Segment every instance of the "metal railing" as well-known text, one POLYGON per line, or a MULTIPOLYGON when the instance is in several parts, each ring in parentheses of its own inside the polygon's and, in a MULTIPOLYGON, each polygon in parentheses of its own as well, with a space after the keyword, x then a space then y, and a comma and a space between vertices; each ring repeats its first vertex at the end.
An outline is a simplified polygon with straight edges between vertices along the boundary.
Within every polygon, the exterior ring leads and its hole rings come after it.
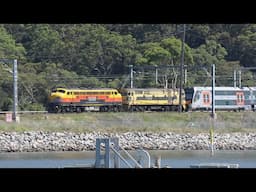
MULTIPOLYGON (((95 167, 98 168, 102 168, 102 167, 106 168, 110 168, 111 166, 111 157, 115 158, 114 159, 114 168, 120 168, 120 160, 127 166, 130 168, 143 168, 143 165, 138 162, 132 155, 119 145, 119 139, 117 138, 97 138, 96 141, 96 154, 95 167), (134 165, 133 167, 130 161, 129 163, 125 157, 121 155, 120 151, 125 153, 129 158, 130 160, 134 165), (105 149, 105 150, 102 154, 101 150, 101 144, 103 144, 105 149), (114 154, 114 156, 109 155, 111 150, 114 154), (102 165, 101 162, 103 159, 104 163, 102 165)), ((148 152, 142 149, 138 151, 144 153, 146 164, 145 168, 150 168, 150 156, 148 152)))

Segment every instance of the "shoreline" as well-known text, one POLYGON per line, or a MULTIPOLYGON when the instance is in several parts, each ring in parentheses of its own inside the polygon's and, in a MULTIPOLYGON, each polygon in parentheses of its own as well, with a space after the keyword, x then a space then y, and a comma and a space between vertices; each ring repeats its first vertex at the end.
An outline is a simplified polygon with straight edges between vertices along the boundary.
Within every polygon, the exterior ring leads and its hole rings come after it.
MULTIPOLYGON (((142 132, 111 133, 99 133, 101 132, 85 133, 57 132, 29 131, 31 132, 24 132, 20 133, 16 132, 0 132, 0 152, 36 152, 59 151, 90 151, 95 150, 96 138, 118 137, 120 146, 127 150, 133 150, 142 148, 146 150, 209 150, 210 141, 209 134, 205 133, 195 134, 188 133, 180 134, 169 132, 162 133, 142 132)), ((256 133, 216 133, 214 136, 214 150, 256 150, 256 133)))

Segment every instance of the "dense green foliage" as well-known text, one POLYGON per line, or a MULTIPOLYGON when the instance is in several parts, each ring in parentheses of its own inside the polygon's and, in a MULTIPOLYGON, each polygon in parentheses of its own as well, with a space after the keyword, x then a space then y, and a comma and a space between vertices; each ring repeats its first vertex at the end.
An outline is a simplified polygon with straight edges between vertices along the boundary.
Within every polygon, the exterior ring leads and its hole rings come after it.
MULTIPOLYGON (((177 87, 179 83, 179 68, 181 61, 181 50, 183 30, 183 25, 179 24, 1 24, 0 29, 0 59, 18 59, 18 76, 19 110, 43 110, 47 103, 47 95, 52 88, 57 86, 68 87, 112 87, 117 88, 129 86, 130 65, 134 67, 134 87, 164 87, 167 81, 169 87, 177 87), (158 81, 156 85, 155 73, 158 69, 158 81)), ((256 67, 256 24, 186 24, 186 32, 184 62, 187 70, 186 86, 205 86, 211 83, 209 75, 212 63, 216 65, 216 86, 233 86, 233 76, 234 70, 242 70, 242 86, 255 86, 254 70, 245 69, 242 67, 256 67)), ((0 110, 11 110, 13 101, 12 80, 12 74, 9 72, 13 64, 0 61, 0 110)))

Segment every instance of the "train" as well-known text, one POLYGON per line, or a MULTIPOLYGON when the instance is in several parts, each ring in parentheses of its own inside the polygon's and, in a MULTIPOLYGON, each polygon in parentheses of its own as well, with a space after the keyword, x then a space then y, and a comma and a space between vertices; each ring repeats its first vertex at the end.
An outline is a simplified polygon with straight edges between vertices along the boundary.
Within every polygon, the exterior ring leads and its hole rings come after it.
MULTIPOLYGON (((127 88, 118 90, 118 89, 107 88, 93 89, 77 89, 57 88, 52 90, 49 96, 48 101, 48 112, 58 113, 61 112, 75 112, 96 111, 105 112, 136 111, 178 111, 180 104, 179 100, 180 98, 180 93, 179 89, 169 89, 153 88, 147 89, 127 88)), ((185 92, 182 88, 181 105, 184 112, 186 109, 185 92)))
MULTIPOLYGON (((118 89, 110 88, 80 89, 58 88, 53 89, 49 95, 47 111, 53 113, 55 113, 97 111, 102 112, 118 112, 125 111, 129 112, 138 111, 179 111, 181 105, 181 110, 185 112, 190 111, 208 111, 212 110, 212 87, 191 87, 180 90, 177 88, 130 88, 118 89)), ((255 111, 256 99, 256 87, 244 87, 240 88, 236 87, 215 87, 215 110, 234 111, 240 111, 244 110, 251 111, 255 111)))
POLYGON ((117 89, 112 89, 72 89, 60 88, 56 88, 51 91, 48 101, 48 112, 53 112, 57 113, 62 112, 74 112, 95 111, 121 111, 122 103, 122 96, 117 89))
MULTIPOLYGON (((150 88, 146 89, 132 88, 128 88, 126 89, 122 89, 120 90, 122 97, 122 107, 124 111, 177 111, 179 110, 180 102, 180 93, 179 89, 170 89, 150 88)), ((185 92, 182 88, 181 95, 181 102, 182 110, 185 111, 186 109, 185 92)))
MULTIPOLYGON (((240 88, 236 87, 215 87, 215 109, 217 110, 230 111, 240 111, 244 110, 249 111, 255 111, 256 99, 256 87, 244 87, 240 88)), ((212 87, 190 87, 192 88, 187 88, 185 89, 186 99, 187 110, 190 111, 207 111, 212 110, 212 87)))

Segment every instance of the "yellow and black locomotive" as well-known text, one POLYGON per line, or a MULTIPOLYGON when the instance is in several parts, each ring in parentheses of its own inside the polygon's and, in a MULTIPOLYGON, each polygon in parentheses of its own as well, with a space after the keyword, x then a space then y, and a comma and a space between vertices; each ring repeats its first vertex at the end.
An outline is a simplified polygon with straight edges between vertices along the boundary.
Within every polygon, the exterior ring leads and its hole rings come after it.
MULTIPOLYGON (((59 112, 72 112, 95 111, 99 111, 103 112, 110 111, 172 111, 177 111, 179 108, 179 89, 151 89, 153 88, 145 89, 128 89, 130 88, 120 90, 108 88, 109 89, 77 89, 55 88, 51 93, 49 97, 48 110, 50 112, 58 113, 59 112)), ((186 110, 186 106, 185 95, 184 90, 182 90, 181 105, 182 103, 182 110, 186 110)))

